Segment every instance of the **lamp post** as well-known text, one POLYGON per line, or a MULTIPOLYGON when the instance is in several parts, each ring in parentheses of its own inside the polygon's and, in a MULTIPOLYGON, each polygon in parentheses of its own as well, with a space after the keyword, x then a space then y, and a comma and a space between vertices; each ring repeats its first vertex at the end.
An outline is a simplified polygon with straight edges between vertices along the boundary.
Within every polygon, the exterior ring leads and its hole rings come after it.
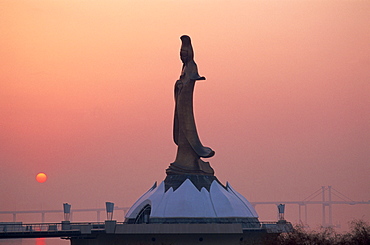
POLYGON ((281 221, 285 220, 284 216, 285 210, 285 204, 279 204, 278 207, 278 220, 281 221))
POLYGON ((63 203, 64 219, 64 221, 62 221, 62 230, 70 230, 71 227, 70 222, 70 217, 71 205, 67 203, 63 203))
POLYGON ((106 202, 106 208, 107 216, 107 220, 112 220, 113 218, 114 203, 110 202, 106 202))
POLYGON ((113 218, 114 203, 110 202, 106 202, 107 221, 106 219, 105 223, 105 232, 108 233, 114 233, 115 231, 116 224, 116 220, 112 220, 113 218))
POLYGON ((64 221, 70 221, 70 215, 71 205, 67 203, 63 203, 64 217, 64 221))

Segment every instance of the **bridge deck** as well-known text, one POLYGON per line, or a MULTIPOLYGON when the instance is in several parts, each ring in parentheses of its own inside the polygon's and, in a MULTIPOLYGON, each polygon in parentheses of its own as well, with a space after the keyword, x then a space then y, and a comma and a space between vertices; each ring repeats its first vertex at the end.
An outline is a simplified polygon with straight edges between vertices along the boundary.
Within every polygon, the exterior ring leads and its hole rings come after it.
POLYGON ((0 223, 0 239, 19 238, 59 237, 68 239, 73 238, 93 238, 101 234, 133 235, 134 234, 138 235, 143 234, 171 234, 169 233, 183 234, 204 233, 209 234, 218 233, 239 234, 252 231, 256 232, 275 233, 288 232, 291 226, 291 223, 261 222, 260 224, 260 228, 242 228, 242 225, 238 223, 222 224, 213 223, 207 224, 129 224, 121 222, 111 221, 91 223, 93 222, 77 223, 64 222, 60 223, 40 223, 24 224, 21 222, 0 223))
POLYGON ((94 233, 99 233, 105 232, 105 222, 97 223, 71 223, 68 227, 64 227, 65 224, 61 223, 38 223, 24 224, 21 222, 11 222, 7 223, 1 222, 0 225, 0 239, 19 238, 29 238, 52 237, 69 237, 78 236, 85 233, 83 232, 87 230, 89 234, 94 233))

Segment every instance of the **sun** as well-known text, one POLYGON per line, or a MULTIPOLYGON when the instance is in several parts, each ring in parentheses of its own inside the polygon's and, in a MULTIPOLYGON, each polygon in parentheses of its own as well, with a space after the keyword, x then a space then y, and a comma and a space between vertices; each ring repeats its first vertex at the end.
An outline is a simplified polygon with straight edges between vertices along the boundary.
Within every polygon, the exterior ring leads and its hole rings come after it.
POLYGON ((36 175, 36 180, 40 183, 44 183, 47 179, 47 175, 45 173, 41 172, 36 175))

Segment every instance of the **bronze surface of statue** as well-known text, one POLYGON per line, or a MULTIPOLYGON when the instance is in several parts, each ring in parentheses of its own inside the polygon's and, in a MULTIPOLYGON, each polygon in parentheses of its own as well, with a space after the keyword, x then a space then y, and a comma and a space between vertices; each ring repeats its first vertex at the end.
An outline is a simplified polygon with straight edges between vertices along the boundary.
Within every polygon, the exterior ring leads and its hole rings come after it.
POLYGON ((185 35, 180 38, 182 42, 180 53, 180 57, 183 64, 180 79, 176 81, 174 90, 175 102, 175 107, 173 131, 173 138, 175 143, 178 147, 175 161, 171 163, 169 167, 165 172, 169 175, 186 175, 190 174, 195 175, 213 175, 214 173, 208 162, 205 162, 199 158, 207 158, 212 157, 215 153, 211 148, 203 146, 198 135, 195 123, 193 109, 193 93, 196 80, 205 80, 205 77, 201 77, 198 73, 197 65, 194 61, 194 54, 190 37, 185 35))

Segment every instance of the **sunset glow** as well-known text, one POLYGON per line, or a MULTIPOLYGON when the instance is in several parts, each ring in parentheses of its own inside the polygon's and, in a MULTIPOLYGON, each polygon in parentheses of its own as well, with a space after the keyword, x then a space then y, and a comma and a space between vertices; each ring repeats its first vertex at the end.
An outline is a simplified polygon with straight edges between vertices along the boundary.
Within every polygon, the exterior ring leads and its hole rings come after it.
MULTIPOLYGON (((194 95, 194 111, 197 128, 202 143, 217 152, 209 161, 218 179, 223 183, 227 181, 250 201, 301 201, 321 187, 330 185, 353 200, 370 200, 369 159, 370 123, 370 1, 358 0, 187 0, 103 0, 78 1, 74 0, 5 0, 0 2, 0 157, 1 169, 0 210, 32 210, 43 209, 59 210, 65 202, 72 203, 74 208, 101 208, 108 199, 121 207, 128 207, 156 182, 165 179, 165 170, 176 156, 176 146, 172 139, 174 106, 173 87, 180 74, 182 65, 179 55, 180 36, 185 34, 191 36, 199 74, 207 79, 196 84, 194 95), (33 177, 42 170, 51 177, 46 184, 41 185, 33 177)), ((370 221, 369 205, 338 205, 333 208, 333 222, 340 223, 344 229, 353 217, 370 221)), ((309 206, 309 224, 314 228, 321 224, 321 206, 309 206)), ((276 206, 256 206, 262 220, 275 220, 276 206)), ((285 218, 298 223, 298 206, 287 206, 285 218)), ((21 221, 38 222, 38 218, 17 216, 21 221)), ((0 217, 0 221, 12 221, 11 215, 0 217)), ((46 221, 60 221, 60 217, 51 218, 46 214, 46 221)), ((121 215, 117 221, 124 221, 121 215)))

